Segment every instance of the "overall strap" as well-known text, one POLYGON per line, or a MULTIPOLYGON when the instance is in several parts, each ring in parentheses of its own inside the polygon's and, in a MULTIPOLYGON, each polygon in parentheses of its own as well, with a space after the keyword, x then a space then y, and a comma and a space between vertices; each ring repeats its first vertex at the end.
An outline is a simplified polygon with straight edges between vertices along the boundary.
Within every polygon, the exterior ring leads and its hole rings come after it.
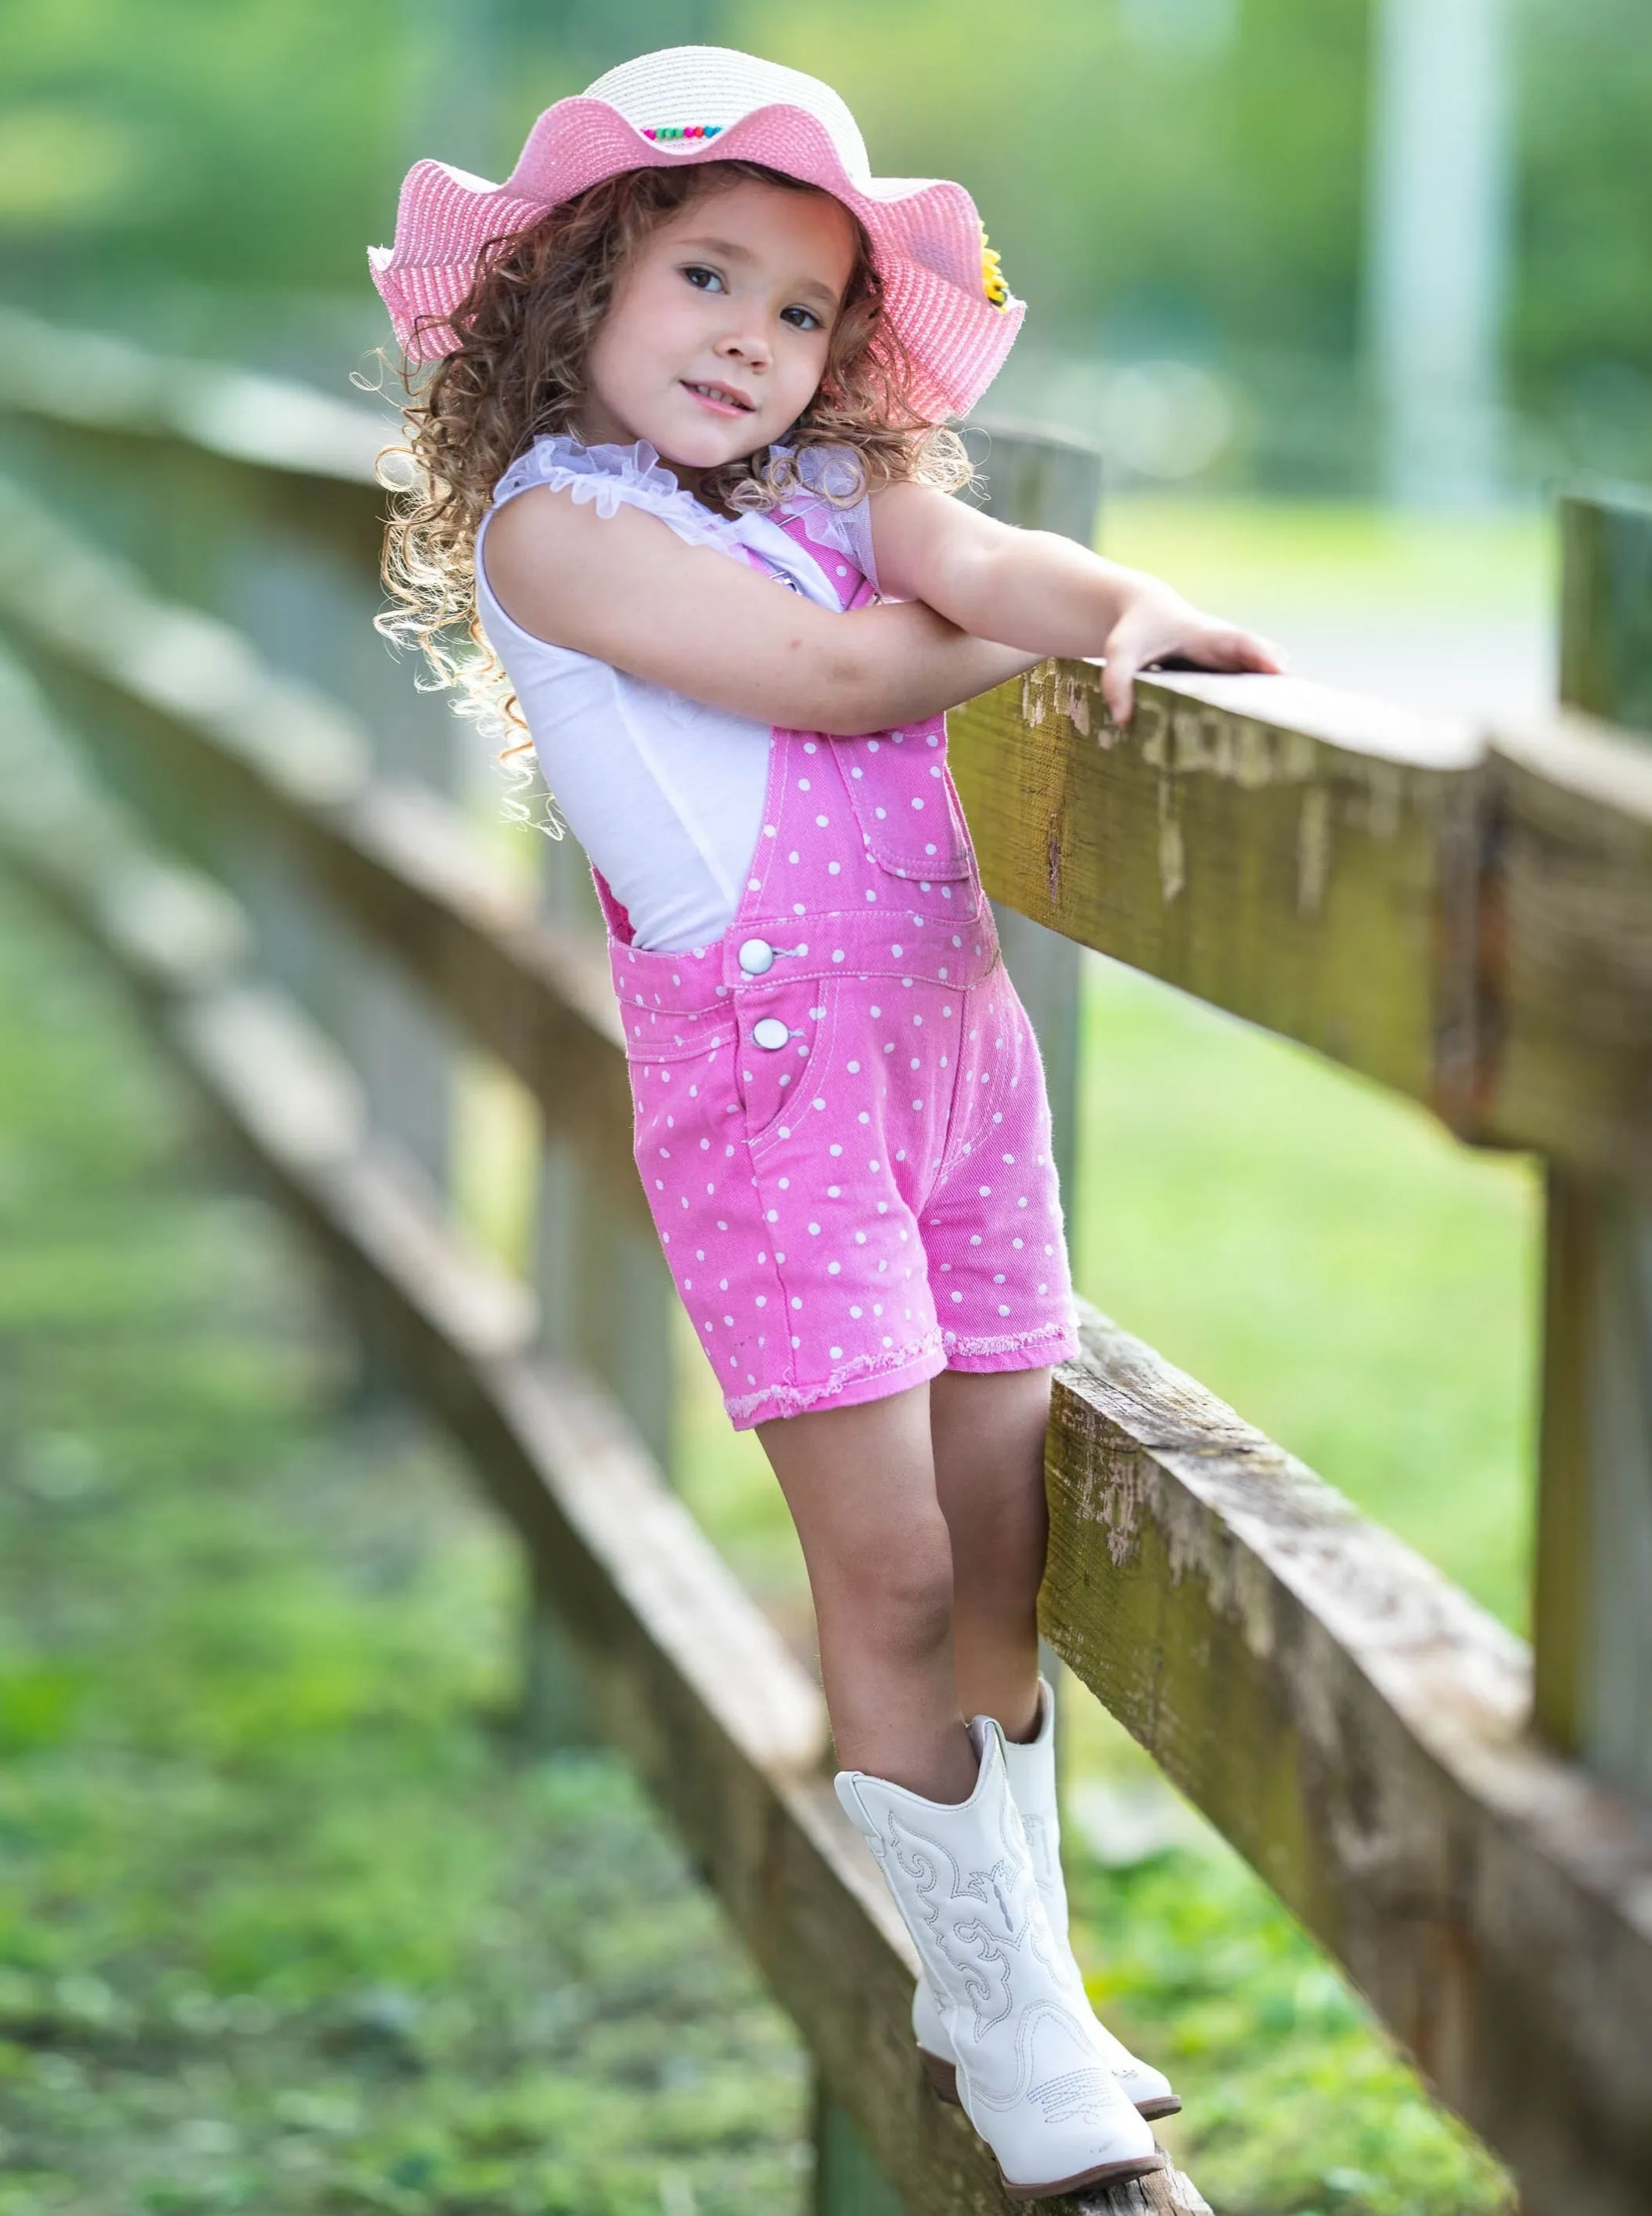
POLYGON ((779 512, 771 518, 819 567, 832 588, 845 611, 871 604, 878 595, 850 555, 832 545, 818 542, 809 535, 801 514, 779 512))

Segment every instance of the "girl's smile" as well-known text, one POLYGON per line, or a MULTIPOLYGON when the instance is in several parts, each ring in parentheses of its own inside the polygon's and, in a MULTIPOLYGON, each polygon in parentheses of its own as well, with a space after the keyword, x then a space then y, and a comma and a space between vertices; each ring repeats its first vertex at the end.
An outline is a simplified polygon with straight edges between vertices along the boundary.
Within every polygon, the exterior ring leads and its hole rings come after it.
POLYGON ((709 471, 779 440, 809 405, 825 372, 832 334, 856 260, 855 225, 846 209, 827 194, 744 179, 693 202, 649 235, 620 280, 587 359, 588 396, 574 428, 587 444, 649 442, 691 489, 709 471))
POLYGON ((753 412, 754 403, 744 395, 736 393, 731 387, 720 384, 690 383, 687 387, 716 413, 724 416, 738 416, 753 412))

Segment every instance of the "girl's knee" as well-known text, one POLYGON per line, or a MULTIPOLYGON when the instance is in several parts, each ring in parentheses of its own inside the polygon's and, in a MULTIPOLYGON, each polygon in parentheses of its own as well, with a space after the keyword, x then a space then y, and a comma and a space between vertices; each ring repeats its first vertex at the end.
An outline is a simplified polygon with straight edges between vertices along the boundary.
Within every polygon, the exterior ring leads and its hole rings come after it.
POLYGON ((899 1548, 857 1550, 853 1560, 841 1563, 836 1584, 844 1613, 854 1619, 856 1638, 888 1659, 916 1660, 934 1653, 951 1638, 954 1608, 954 1576, 950 1546, 944 1523, 937 1517, 934 1528, 906 1537, 899 1548))

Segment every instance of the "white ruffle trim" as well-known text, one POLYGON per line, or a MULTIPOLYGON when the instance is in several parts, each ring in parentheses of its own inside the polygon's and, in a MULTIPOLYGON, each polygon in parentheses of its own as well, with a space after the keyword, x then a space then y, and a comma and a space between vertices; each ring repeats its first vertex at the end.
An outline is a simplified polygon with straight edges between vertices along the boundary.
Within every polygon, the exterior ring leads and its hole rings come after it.
POLYGON ((846 494, 855 483, 855 466, 838 447, 804 449, 799 472, 805 488, 776 509, 724 519, 708 508, 685 488, 648 440, 585 446, 568 434, 543 434, 499 479, 493 499, 494 508, 532 486, 568 490, 577 504, 594 503, 600 516, 608 520, 623 503, 655 514, 687 541, 730 553, 753 542, 746 525, 773 525, 780 514, 795 514, 810 542, 844 557, 865 576, 872 576, 869 524, 864 500, 846 509, 818 496, 822 490, 846 494))
POLYGON ((515 461, 499 480, 494 496, 494 507, 531 486, 545 485, 555 490, 568 489, 577 504, 594 503, 604 520, 611 519, 622 503, 639 507, 660 517, 687 540, 727 551, 740 543, 740 524, 715 515, 684 488, 646 440, 629 446, 599 444, 587 447, 566 434, 546 434, 537 440, 528 453, 515 461))

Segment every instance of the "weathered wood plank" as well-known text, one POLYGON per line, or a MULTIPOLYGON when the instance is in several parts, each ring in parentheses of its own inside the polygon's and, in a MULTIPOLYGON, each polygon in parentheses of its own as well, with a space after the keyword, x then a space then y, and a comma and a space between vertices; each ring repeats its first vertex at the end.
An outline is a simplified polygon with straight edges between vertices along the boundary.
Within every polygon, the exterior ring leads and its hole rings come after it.
POLYGON ((173 438, 267 471, 370 487, 375 483, 375 459, 396 419, 391 413, 341 401, 290 379, 276 379, 209 362, 163 356, 113 335, 68 329, 9 306, 0 311, 0 346, 8 365, 4 408, 89 428, 173 438))
POLYGON ((951 754, 989 892, 1040 922, 1311 1047, 1433 1107, 1460 1128, 1475 1112, 1475 948, 1480 746, 1468 731, 1289 679, 1164 676, 1140 680, 1133 724, 1122 731, 1106 716, 1096 663, 1053 662, 955 713, 951 754))
POLYGON ((1494 741, 1496 805, 1490 919, 1483 963, 1485 990, 1494 1018, 1488 1041, 1483 1127, 1489 1137, 1538 1148, 1577 1166, 1652 1189, 1652 750, 1575 713, 1530 731, 1499 730, 1494 741))
POLYGON ((1102 1318, 1090 1316, 1082 1358, 1059 1373, 1047 1462, 1053 1529, 1042 1623, 1056 1649, 1345 1967, 1439 2092, 1515 2170, 1532 2216, 1637 2216, 1652 2192, 1652 1810, 1618 1795, 1531 1741, 1528 1653, 1447 1581, 1197 1385, 1102 1318))
MULTIPOLYGON (((220 892, 169 870, 68 785, 16 812, 14 779, 0 779, 0 845, 19 871, 140 987, 164 1038, 230 1140, 314 1239, 418 1401, 451 1431, 525 1545, 590 1685, 602 1733, 623 1751, 676 1824, 869 2151, 914 2216, 1011 2216, 992 2162, 960 2113, 935 2101, 918 2069, 909 2025, 913 1960, 881 1880, 822 1774, 826 1724, 820 1696, 676 1499, 620 1412, 586 1375, 544 1357, 529 1290, 457 1238, 412 1162, 387 1157, 367 1130, 362 1088, 324 1039, 285 998, 239 982, 231 968, 239 928, 220 892)), ((1203 2201, 1169 2169, 1146 2184, 1064 2203, 1087 2216, 1202 2216, 1203 2201)))
POLYGON ((140 748, 152 773, 223 833, 244 829, 283 849, 311 895, 335 903, 337 910, 402 968, 478 1045, 501 1058, 533 1093, 550 1125, 578 1141, 586 1166, 639 1229, 653 1235, 630 1151, 630 1109, 619 1025, 603 950, 584 933, 542 918, 476 853, 457 810, 424 786, 374 777, 364 735, 352 719, 307 689, 276 675, 225 625, 147 596, 125 568, 77 543, 11 487, 0 488, 0 616, 80 731, 118 734, 121 751, 140 748))

